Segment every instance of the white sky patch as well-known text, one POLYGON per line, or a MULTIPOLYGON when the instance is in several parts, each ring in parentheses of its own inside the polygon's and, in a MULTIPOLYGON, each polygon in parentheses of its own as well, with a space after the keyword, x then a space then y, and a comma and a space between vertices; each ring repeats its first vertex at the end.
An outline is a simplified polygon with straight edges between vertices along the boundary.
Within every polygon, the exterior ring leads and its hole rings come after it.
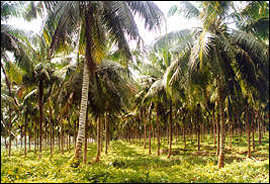
MULTIPOLYGON (((183 29, 190 28, 198 26, 198 21, 196 20, 188 20, 178 15, 170 17, 167 17, 167 13, 171 6, 175 4, 177 5, 180 2, 174 1, 153 1, 163 12, 167 20, 167 32, 169 32, 183 29)), ((15 26, 26 31, 32 31, 35 33, 41 33, 42 20, 39 16, 37 19, 33 19, 31 22, 27 22, 24 18, 20 17, 21 18, 10 18, 8 22, 7 23, 15 26)), ((139 32, 145 43, 145 45, 149 45, 150 44, 158 37, 165 34, 166 33, 165 29, 165 25, 164 24, 160 33, 156 31, 149 31, 144 28, 144 20, 143 20, 137 15, 136 14, 135 19, 135 20, 139 30, 139 32)), ((134 45, 131 41, 131 47, 133 48, 134 45)))

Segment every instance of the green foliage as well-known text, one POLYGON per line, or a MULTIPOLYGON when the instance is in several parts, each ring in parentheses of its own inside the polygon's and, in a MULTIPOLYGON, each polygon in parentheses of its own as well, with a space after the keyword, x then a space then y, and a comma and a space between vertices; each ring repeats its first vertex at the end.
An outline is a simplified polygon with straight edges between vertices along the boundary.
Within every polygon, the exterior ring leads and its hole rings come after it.
MULTIPOLYGON (((181 139, 178 143, 173 145, 173 156, 168 160, 165 151, 160 157, 156 156, 155 150, 157 149, 156 141, 152 140, 153 155, 148 155, 148 150, 144 150, 141 143, 137 139, 134 145, 123 141, 112 141, 110 146, 108 155, 102 155, 100 163, 93 162, 96 152, 96 144, 90 144, 88 148, 88 165, 83 164, 75 168, 70 166, 74 152, 68 152, 62 153, 57 150, 51 159, 49 150, 45 150, 42 159, 38 161, 38 156, 32 152, 28 153, 26 158, 22 156, 22 152, 18 149, 9 159, 6 154, 6 150, 1 152, 1 182, 18 182, 22 183, 37 182, 63 182, 68 183, 72 182, 95 183, 119 183, 153 183, 176 182, 196 182, 212 183, 216 182, 231 183, 237 183, 241 182, 246 183, 254 182, 259 183, 269 183, 269 141, 268 133, 262 141, 262 145, 257 145, 256 149, 251 159, 246 159, 246 137, 233 137, 232 149, 225 149, 226 154, 225 161, 226 163, 224 168, 218 169, 216 165, 217 163, 212 137, 208 136, 203 139, 201 150, 203 151, 198 152, 195 144, 188 137, 186 150, 182 149, 183 144, 181 139)), ((161 147, 163 151, 167 149, 167 140, 162 139, 161 147)))

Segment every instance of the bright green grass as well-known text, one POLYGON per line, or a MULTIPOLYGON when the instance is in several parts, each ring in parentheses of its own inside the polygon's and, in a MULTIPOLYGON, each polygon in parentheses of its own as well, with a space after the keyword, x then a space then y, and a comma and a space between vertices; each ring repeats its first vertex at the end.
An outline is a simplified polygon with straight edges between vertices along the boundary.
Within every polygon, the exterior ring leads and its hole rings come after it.
MULTIPOLYGON (((213 142, 210 136, 204 138, 201 147, 201 151, 197 151, 196 141, 191 142, 188 137, 187 151, 183 151, 183 147, 182 138, 177 144, 173 144, 174 155, 169 159, 167 159, 167 154, 163 154, 159 157, 156 156, 156 141, 152 140, 152 147, 153 145, 152 155, 148 155, 148 148, 143 150, 143 144, 137 142, 132 144, 122 141, 112 141, 110 147, 108 155, 102 154, 101 163, 89 164, 86 166, 82 164, 77 168, 70 167, 70 161, 73 156, 73 149, 69 152, 67 151, 63 154, 56 151, 52 159, 49 158, 49 150, 44 151, 41 161, 33 152, 28 153, 26 159, 23 155, 23 150, 18 151, 12 156, 8 158, 5 151, 2 151, 1 158, 1 182, 63 182, 132 182, 136 183, 143 182, 222 182, 226 183, 231 182, 239 183, 244 182, 269 183, 269 135, 267 134, 264 138, 261 145, 257 144, 255 152, 252 152, 252 159, 246 159, 246 153, 247 149, 246 140, 244 136, 240 139, 239 137, 234 137, 232 150, 228 148, 228 140, 227 138, 225 153, 225 167, 221 169, 217 169, 217 157, 216 157, 213 142)), ((88 148, 88 161, 92 162, 95 158, 96 150, 96 144, 90 144, 88 148)), ((167 149, 167 141, 162 142, 162 149, 167 149)))

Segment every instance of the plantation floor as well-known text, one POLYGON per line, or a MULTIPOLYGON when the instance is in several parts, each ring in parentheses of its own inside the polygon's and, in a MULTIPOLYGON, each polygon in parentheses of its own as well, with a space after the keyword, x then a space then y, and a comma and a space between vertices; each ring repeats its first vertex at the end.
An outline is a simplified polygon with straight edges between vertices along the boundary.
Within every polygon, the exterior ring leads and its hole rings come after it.
POLYGON ((1 182, 63 182, 225 182, 258 182, 269 183, 269 134, 265 135, 261 145, 256 144, 256 151, 252 153, 252 159, 246 159, 247 148, 246 137, 234 137, 233 142, 232 149, 229 149, 228 140, 226 140, 225 160, 225 167, 221 169, 217 169, 217 158, 215 155, 215 149, 210 136, 203 139, 201 151, 197 152, 197 145, 195 139, 192 143, 188 138, 186 152, 183 148, 183 144, 180 140, 177 144, 173 144, 173 155, 171 159, 167 159, 167 141, 163 143, 162 149, 164 153, 159 157, 156 156, 156 145, 153 143, 152 155, 148 155, 148 148, 144 150, 142 143, 131 144, 120 140, 111 142, 109 153, 106 155, 102 152, 101 163, 90 163, 95 159, 96 149, 96 144, 90 144, 88 148, 88 158, 89 164, 86 166, 82 164, 77 168, 70 167, 70 161, 73 156, 73 151, 67 151, 63 154, 58 152, 58 146, 55 147, 56 151, 52 159, 49 158, 49 150, 44 151, 41 161, 33 152, 28 153, 26 159, 23 155, 23 150, 15 152, 15 155, 8 158, 3 150, 1 154, 1 182))

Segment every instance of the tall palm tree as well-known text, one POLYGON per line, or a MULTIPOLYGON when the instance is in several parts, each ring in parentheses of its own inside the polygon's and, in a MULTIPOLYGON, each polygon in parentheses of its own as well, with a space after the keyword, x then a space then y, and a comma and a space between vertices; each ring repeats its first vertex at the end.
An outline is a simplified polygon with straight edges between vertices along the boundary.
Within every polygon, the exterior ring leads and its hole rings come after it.
MULTIPOLYGON (((219 158, 219 167, 224 167, 224 103, 225 97, 229 94, 235 94, 242 90, 240 88, 248 90, 249 88, 256 89, 255 95, 263 101, 269 98, 268 92, 262 91, 263 85, 269 86, 269 82, 265 79, 270 70, 265 68, 269 65, 269 55, 268 46, 259 40, 251 33, 245 31, 229 28, 226 22, 233 18, 233 14, 229 13, 233 6, 232 2, 223 2, 202 2, 199 8, 188 2, 181 2, 181 8, 179 12, 183 13, 188 18, 194 17, 201 20, 202 27, 196 28, 192 31, 186 30, 179 31, 172 34, 165 35, 158 44, 170 43, 173 45, 172 50, 178 54, 177 59, 172 64, 170 68, 172 72, 168 81, 176 81, 180 79, 191 78, 194 72, 204 72, 209 71, 217 86, 218 102, 220 118, 220 126, 221 136, 219 158), (189 66, 188 72, 183 72, 181 65, 185 65, 189 66), (168 35, 171 35, 170 39, 168 39, 168 35), (246 76, 248 72, 249 77, 246 76)), ((178 11, 178 6, 171 8, 170 13, 173 14, 178 11)))
POLYGON ((81 154, 81 149, 84 138, 86 114, 90 75, 93 76, 96 69, 96 64, 101 62, 101 61, 104 56, 104 50, 105 46, 104 41, 108 38, 117 43, 120 51, 126 56, 126 60, 132 59, 125 34, 129 35, 131 39, 135 39, 140 40, 140 38, 137 27, 134 20, 133 13, 139 13, 145 20, 145 26, 149 29, 157 28, 160 24, 162 13, 154 3, 150 2, 140 2, 136 1, 124 2, 126 1, 118 2, 109 2, 105 1, 91 2, 90 1, 84 2, 50 2, 46 3, 46 6, 49 11, 47 25, 52 24, 52 22, 57 22, 57 26, 54 30, 53 39, 51 46, 50 56, 55 48, 59 48, 66 39, 68 35, 77 33, 79 40, 79 50, 78 54, 83 54, 85 57, 81 101, 79 123, 79 129, 77 139, 75 154, 75 160, 80 160, 81 154))

